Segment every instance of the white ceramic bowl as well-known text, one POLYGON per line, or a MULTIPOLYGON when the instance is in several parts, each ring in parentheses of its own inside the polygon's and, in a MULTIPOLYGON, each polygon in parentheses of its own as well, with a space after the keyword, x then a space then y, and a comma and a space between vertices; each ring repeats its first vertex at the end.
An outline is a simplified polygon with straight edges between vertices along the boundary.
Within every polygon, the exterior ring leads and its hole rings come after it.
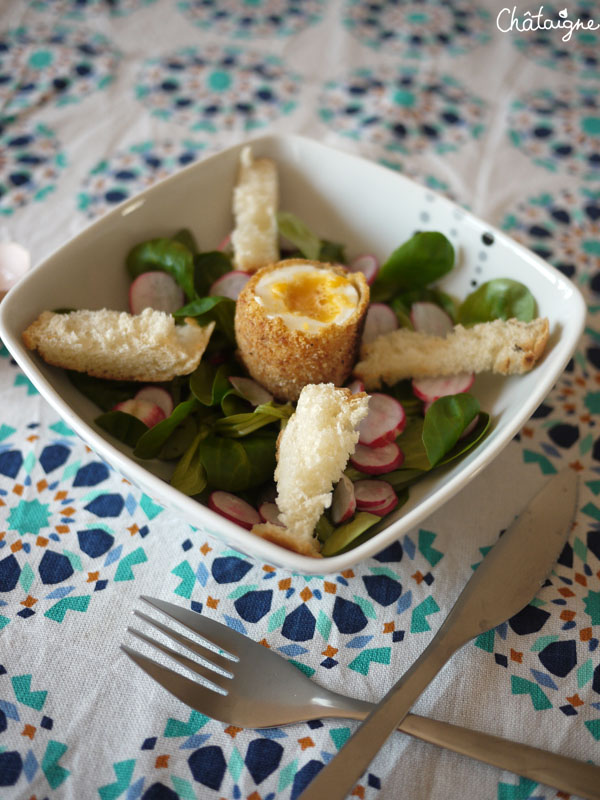
POLYGON ((348 257, 371 251, 382 260, 417 230, 438 230, 447 235, 456 247, 458 264, 442 285, 460 299, 478 284, 494 277, 508 277, 525 282, 537 299, 540 314, 549 317, 552 335, 544 358, 529 375, 515 377, 479 376, 472 391, 492 418, 492 427, 485 440, 461 461, 435 472, 410 489, 410 498, 390 524, 356 549, 328 559, 314 559, 296 554, 257 537, 176 490, 159 477, 165 465, 135 460, 128 449, 94 426, 99 409, 75 389, 61 370, 49 366, 23 346, 21 332, 41 311, 58 307, 127 309, 128 282, 123 260, 131 247, 142 240, 170 234, 183 227, 193 230, 201 249, 214 249, 232 227, 231 201, 241 145, 194 164, 114 209, 40 264, 10 292, 0 307, 0 336, 31 382, 74 430, 105 460, 148 494, 204 532, 266 562, 307 574, 340 571, 383 549, 420 522, 461 489, 490 462, 515 435, 545 397, 571 357, 584 325, 585 306, 579 291, 561 273, 499 231, 482 222, 447 199, 387 168, 297 136, 270 136, 253 141, 253 153, 276 159, 280 175, 281 209, 296 213, 320 236, 345 243, 348 257))

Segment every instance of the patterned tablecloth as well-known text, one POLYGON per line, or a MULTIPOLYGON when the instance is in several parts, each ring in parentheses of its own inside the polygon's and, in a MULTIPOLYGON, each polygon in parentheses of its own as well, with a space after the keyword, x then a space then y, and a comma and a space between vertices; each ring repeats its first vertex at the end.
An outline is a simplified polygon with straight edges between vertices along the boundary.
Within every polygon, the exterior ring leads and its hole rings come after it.
MULTIPOLYGON (((342 574, 306 578, 245 557, 186 524, 123 480, 93 454, 38 395, 4 348, 0 364, 0 799, 173 798, 294 798, 354 730, 354 722, 318 721, 259 732, 222 724, 190 710, 151 681, 118 649, 139 594, 155 595, 197 610, 265 644, 326 687, 376 701, 428 643, 478 561, 534 491, 565 464, 580 473, 582 489, 576 525, 550 581, 523 612, 461 650, 416 704, 418 712, 600 764, 600 233, 600 8, 594 0, 544 5, 544 19, 585 23, 564 42, 565 30, 498 30, 499 3, 309 0, 3 0, 0 9, 0 210, 3 235, 27 246, 36 262, 116 204, 185 164, 260 132, 298 132, 379 161, 443 192, 527 245, 570 277, 583 291, 590 307, 586 333, 567 369, 536 413, 496 461, 450 503, 379 555, 342 574)), ((566 797, 543 786, 394 733, 353 792, 359 799, 494 798, 501 800, 566 797)), ((499 19, 501 27, 510 28, 511 7, 499 19)))

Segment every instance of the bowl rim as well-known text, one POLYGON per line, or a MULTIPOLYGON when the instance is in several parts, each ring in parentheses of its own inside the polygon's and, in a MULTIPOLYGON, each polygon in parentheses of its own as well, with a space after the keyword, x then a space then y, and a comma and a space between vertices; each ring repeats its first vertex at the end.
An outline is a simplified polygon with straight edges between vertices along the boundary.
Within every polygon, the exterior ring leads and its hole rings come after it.
POLYGON ((296 134, 270 134, 243 141, 188 165, 121 203, 46 256, 9 292, 0 304, 0 337, 19 366, 41 395, 81 438, 102 458, 165 508, 179 516, 185 524, 194 525, 189 519, 198 514, 198 524, 207 535, 217 538, 223 546, 228 546, 263 562, 306 575, 321 575, 341 572, 380 552, 429 516, 469 483, 504 449, 546 396, 570 360, 585 326, 586 305, 579 288, 553 266, 497 228, 441 194, 383 165, 351 152, 296 134), (570 324, 554 347, 552 367, 542 372, 535 391, 505 424, 503 433, 478 452, 474 451, 467 469, 458 471, 426 501, 421 502, 357 547, 341 554, 323 558, 304 556, 256 536, 172 487, 131 456, 125 454, 75 413, 40 370, 37 355, 27 349, 21 339, 21 333, 12 330, 9 318, 12 307, 27 297, 28 288, 45 265, 73 243, 93 234, 100 227, 106 227, 115 216, 122 216, 129 206, 132 210, 153 193, 163 192, 168 184, 180 180, 183 174, 203 169, 207 163, 234 155, 246 146, 255 146, 266 156, 270 150, 296 146, 323 155, 330 153, 347 159, 349 163, 368 165, 371 170, 393 175, 415 190, 427 191, 449 208, 460 212, 462 222, 484 230, 556 285, 560 282, 569 287, 576 310, 569 318, 570 324))

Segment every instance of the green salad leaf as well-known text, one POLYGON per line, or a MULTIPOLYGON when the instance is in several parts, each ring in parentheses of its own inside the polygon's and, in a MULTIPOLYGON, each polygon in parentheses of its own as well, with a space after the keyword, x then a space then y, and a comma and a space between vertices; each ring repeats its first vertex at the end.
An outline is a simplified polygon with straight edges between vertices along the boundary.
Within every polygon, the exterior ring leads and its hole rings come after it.
POLYGON ((194 285, 196 293, 201 297, 207 296, 213 283, 220 277, 233 269, 231 258, 228 254, 218 250, 199 253, 194 256, 194 285))
POLYGON ((193 394, 200 403, 206 406, 215 406, 220 405, 223 399, 227 394, 232 393, 234 389, 228 378, 231 373, 231 367, 227 364, 221 364, 218 368, 206 361, 201 361, 197 368, 190 376, 190 389, 193 394))
POLYGON ((427 457, 431 466, 437 465, 456 445, 462 433, 480 411, 479 403, 476 398, 466 392, 439 398, 431 404, 425 415, 423 426, 422 437, 427 457))
POLYGON ((395 250, 382 265, 371 288, 371 301, 387 301, 402 292, 422 288, 444 276, 453 268, 455 255, 453 245, 441 232, 419 232, 395 250))
POLYGON ((280 235, 289 241, 297 247, 305 258, 312 260, 318 260, 321 250, 321 240, 310 230, 306 224, 295 215, 290 212, 281 211, 277 213, 277 224, 280 235))
POLYGON ((276 435, 261 431, 241 439, 227 438, 211 433, 198 444, 199 455, 206 472, 208 484, 213 488, 232 492, 236 492, 259 486, 272 478, 275 468, 275 451, 276 435))
POLYGON ((319 261, 334 264, 345 264, 346 262, 345 249, 343 245, 338 243, 327 240, 322 240, 318 258, 319 261))
POLYGON ((112 410, 98 416, 95 420, 96 424, 101 428, 121 442, 131 447, 135 447, 142 435, 150 429, 136 417, 127 413, 117 410, 112 410))
POLYGON ((484 283, 473 292, 467 296, 458 309, 457 316, 458 323, 467 326, 498 319, 506 320, 512 318, 526 322, 530 322, 535 318, 537 309, 535 300, 529 289, 523 284, 516 280, 505 278, 497 278, 484 283))
POLYGON ((170 481, 171 485, 178 489, 188 496, 192 496, 200 493, 206 488, 207 482, 207 476, 199 452, 199 445, 203 437, 206 435, 206 431, 200 431, 194 438, 175 469, 170 481))
POLYGON ((132 381, 119 381, 93 377, 84 373, 70 370, 66 370, 67 376, 72 384, 85 396, 92 401, 103 411, 110 411, 119 403, 131 398, 140 390, 140 383, 132 381))
POLYGON ((184 228, 177 231, 171 238, 183 245, 194 255, 199 252, 199 249, 195 238, 192 232, 188 229, 184 228))
POLYGON ((157 457, 168 440, 173 434, 176 428, 198 407, 198 402, 195 397, 191 398, 178 404, 174 409, 171 415, 144 432, 135 445, 134 455, 140 458, 145 459, 157 457))
POLYGON ((182 289, 189 300, 193 299, 195 295, 194 284, 194 258, 192 253, 182 242, 169 238, 156 238, 139 244, 132 249, 127 256, 126 263, 127 269, 132 279, 147 271, 164 271, 170 274, 182 289))

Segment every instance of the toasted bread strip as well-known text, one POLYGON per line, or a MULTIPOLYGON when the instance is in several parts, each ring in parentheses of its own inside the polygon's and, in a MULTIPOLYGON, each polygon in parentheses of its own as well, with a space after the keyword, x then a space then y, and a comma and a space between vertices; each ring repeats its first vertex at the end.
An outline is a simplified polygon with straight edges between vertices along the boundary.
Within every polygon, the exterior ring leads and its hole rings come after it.
POLYGON ((252 273, 262 267, 279 259, 277 218, 278 196, 278 181, 275 163, 267 158, 253 159, 251 147, 245 147, 241 153, 238 181, 234 189, 233 198, 233 210, 236 224, 231 237, 234 254, 234 264, 237 269, 252 273))
POLYGON ((431 336, 403 328, 381 336, 361 348, 361 359, 354 369, 354 374, 363 381, 368 390, 380 388, 383 383, 391 385, 403 379, 417 377, 434 377, 461 373, 490 371, 506 375, 525 373, 533 367, 544 351, 549 336, 549 323, 545 317, 527 323, 512 319, 507 321, 497 320, 478 324, 468 329, 458 324, 446 337, 431 336))
POLYGON ((148 308, 138 315, 105 309, 93 311, 81 310, 61 315, 46 310, 23 332, 23 339, 27 347, 38 352, 47 363, 67 369, 88 373, 93 376, 107 379, 152 382, 168 381, 177 376, 191 373, 199 364, 215 324, 201 327, 190 317, 184 325, 176 325, 173 316, 148 308))
POLYGON ((277 502, 283 527, 268 523, 253 526, 252 532, 302 554, 317 556, 321 546, 314 536, 314 529, 325 508, 331 506, 333 485, 340 479, 349 457, 354 451, 359 435, 356 428, 368 411, 368 397, 363 393, 353 394, 347 389, 339 389, 330 384, 308 384, 302 391, 295 411, 279 437, 275 477, 277 484, 277 502))

